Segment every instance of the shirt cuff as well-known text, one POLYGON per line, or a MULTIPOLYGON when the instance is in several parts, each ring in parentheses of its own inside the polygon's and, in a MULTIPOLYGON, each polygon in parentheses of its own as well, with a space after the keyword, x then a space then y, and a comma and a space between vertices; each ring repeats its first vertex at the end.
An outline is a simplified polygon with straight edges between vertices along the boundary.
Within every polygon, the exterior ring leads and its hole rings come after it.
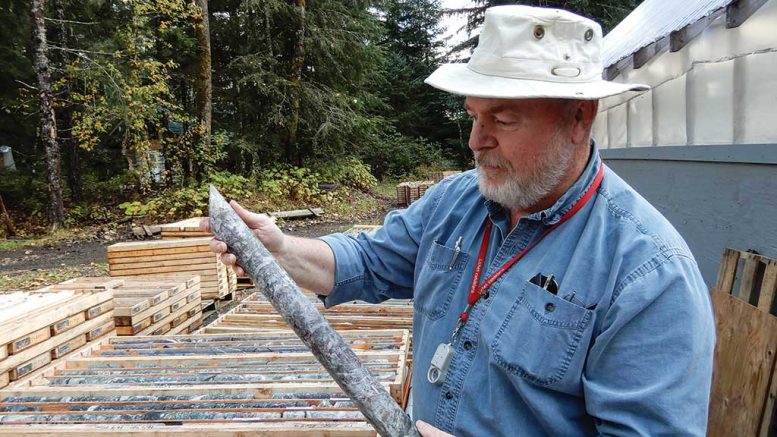
POLYGON ((317 238, 326 243, 330 247, 333 252, 335 260, 335 275, 333 288, 327 296, 319 296, 327 309, 336 305, 361 299, 364 288, 364 270, 357 250, 355 246, 358 244, 354 238, 343 234, 333 234, 317 238))

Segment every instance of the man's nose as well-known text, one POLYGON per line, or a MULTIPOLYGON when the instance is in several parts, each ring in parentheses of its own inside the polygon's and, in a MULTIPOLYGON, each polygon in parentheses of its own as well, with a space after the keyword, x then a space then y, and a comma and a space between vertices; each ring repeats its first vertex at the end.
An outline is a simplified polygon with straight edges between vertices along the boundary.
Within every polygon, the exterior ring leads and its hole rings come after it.
POLYGON ((493 147, 494 141, 487 127, 484 122, 475 120, 473 123, 468 144, 471 150, 476 151, 486 148, 493 147))

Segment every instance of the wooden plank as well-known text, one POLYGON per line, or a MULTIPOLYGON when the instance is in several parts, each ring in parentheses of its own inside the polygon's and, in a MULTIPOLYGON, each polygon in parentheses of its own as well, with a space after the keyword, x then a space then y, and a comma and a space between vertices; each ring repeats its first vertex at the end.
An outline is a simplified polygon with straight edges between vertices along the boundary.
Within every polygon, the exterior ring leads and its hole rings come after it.
POLYGON ((759 296, 758 309, 766 313, 770 313, 774 305, 775 296, 777 293, 777 260, 773 259, 764 259, 763 261, 765 265, 764 273, 759 296))
POLYGON ((640 49, 633 54, 633 69, 639 69, 669 46, 669 37, 666 36, 640 49))
POLYGON ((60 358, 69 353, 86 344, 87 340, 87 335, 85 334, 74 338, 53 349, 51 352, 51 358, 54 359, 60 358))
POLYGON ((30 347, 40 343, 50 338, 51 336, 51 329, 47 326, 9 343, 7 350, 8 354, 16 354, 30 347))
POLYGON ((718 334, 715 356, 709 424, 709 436, 744 436, 754 435, 761 429, 760 422, 768 397, 768 392, 777 353, 777 318, 758 309, 726 293, 713 291, 712 295, 718 334))
POLYGON ((739 26, 743 23, 763 5, 768 0, 735 0, 726 7, 726 29, 735 28, 739 26))
POLYGON ((268 213, 269 216, 279 218, 296 218, 313 217, 317 217, 323 214, 324 210, 320 208, 314 208, 312 209, 303 209, 284 211, 277 211, 268 213))
POLYGON ((741 258, 745 260, 744 266, 742 272, 739 289, 737 297, 746 302, 750 303, 752 293, 755 283, 757 268, 760 262, 760 258, 756 255, 748 253, 742 253, 741 258))
POLYGON ((74 328, 52 337, 17 354, 11 355, 4 360, 0 362, 0 373, 9 369, 17 367, 39 355, 45 354, 50 357, 50 351, 56 347, 86 332, 111 320, 113 316, 112 313, 107 313, 99 317, 81 324, 74 328))
POLYGON ((677 52, 687 45, 691 40, 702 33, 714 21, 725 13, 726 9, 727 8, 721 7, 693 23, 691 23, 676 31, 670 32, 670 52, 677 52))
POLYGON ((86 316, 87 320, 90 320, 113 309, 114 307, 114 302, 111 300, 95 306, 91 308, 86 311, 86 316))
POLYGON ((9 376, 11 381, 14 381, 42 367, 51 362, 51 356, 49 352, 46 352, 28 361, 10 369, 9 376))
POLYGON ((375 429, 366 422, 338 422, 322 423, 318 422, 274 423, 240 423, 233 420, 221 423, 185 423, 172 426, 168 423, 116 424, 98 426, 90 423, 83 424, 53 425, 48 424, 24 425, 4 424, 0 431, 0 435, 6 435, 46 437, 73 436, 106 437, 133 435, 142 435, 146 437, 160 437, 170 435, 179 435, 189 437, 241 437, 252 436, 261 437, 280 436, 307 437, 376 437, 375 429))
POLYGON ((0 344, 5 344, 10 342, 17 338, 41 327, 47 327, 61 319, 63 315, 72 315, 86 310, 94 306, 112 299, 113 291, 108 290, 104 291, 91 293, 81 293, 58 305, 56 312, 48 311, 40 313, 33 313, 21 318, 5 321, 0 324, 0 344))
POLYGON ((129 298, 117 298, 113 300, 115 305, 114 312, 114 316, 132 316, 140 313, 151 307, 151 301, 146 299, 147 300, 138 301, 137 299, 129 298))
POLYGON ((721 292, 732 294, 734 281, 739 260, 740 252, 729 248, 726 248, 724 252, 717 279, 716 289, 721 292))
POLYGON ((2 388, 8 386, 10 382, 10 374, 7 372, 2 372, 4 373, 0 373, 0 388, 2 388))
POLYGON ((123 266, 120 268, 114 268, 109 266, 109 274, 117 276, 124 276, 147 275, 159 273, 187 273, 203 275, 209 274, 213 274, 216 267, 215 262, 209 262, 207 263, 192 264, 181 266, 155 267, 149 267, 136 269, 123 266))
POLYGON ((215 254, 210 254, 204 253, 202 257, 166 260, 158 260, 154 257, 141 257, 133 258, 138 261, 132 262, 109 260, 109 268, 118 270, 125 269, 155 268, 164 267, 175 267, 197 265, 204 265, 208 266, 216 262, 217 259, 215 254))
POLYGON ((86 316, 85 312, 81 312, 59 321, 55 323, 51 326, 51 336, 57 335, 74 327, 86 321, 86 316))
POLYGON ((167 316, 148 327, 144 329, 137 333, 137 335, 146 335, 153 332, 167 324, 171 321, 176 317, 186 312, 190 309, 200 306, 201 304, 200 300, 196 300, 192 302, 187 304, 174 313, 167 314, 167 316))
POLYGON ((202 246, 154 249, 132 250, 120 251, 106 254, 109 260, 116 258, 147 257, 161 255, 171 255, 195 253, 212 253, 209 246, 204 245, 202 246))
POLYGON ((108 322, 91 330, 86 333, 86 337, 87 341, 93 341, 109 333, 115 329, 115 325, 113 320, 109 320, 108 322))
POLYGON ((774 437, 777 426, 777 416, 777 389, 777 360, 775 360, 775 364, 772 368, 771 375, 771 379, 767 396, 761 416, 761 424, 759 432, 759 437, 774 437))
POLYGON ((212 239, 212 237, 206 237, 202 238, 198 238, 171 240, 161 240, 117 243, 107 247, 107 253, 112 254, 123 252, 145 250, 173 249, 182 248, 189 248, 199 246, 207 246, 212 239))

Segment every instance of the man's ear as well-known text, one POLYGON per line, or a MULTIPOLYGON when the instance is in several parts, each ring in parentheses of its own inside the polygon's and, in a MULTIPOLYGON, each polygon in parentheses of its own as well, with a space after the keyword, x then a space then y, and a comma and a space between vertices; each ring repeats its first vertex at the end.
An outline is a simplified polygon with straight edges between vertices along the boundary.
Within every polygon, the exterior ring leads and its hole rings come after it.
POLYGON ((598 110, 598 100, 581 100, 575 103, 574 113, 572 114, 573 122, 570 134, 572 142, 577 145, 585 143, 587 145, 589 141, 592 125, 598 110))

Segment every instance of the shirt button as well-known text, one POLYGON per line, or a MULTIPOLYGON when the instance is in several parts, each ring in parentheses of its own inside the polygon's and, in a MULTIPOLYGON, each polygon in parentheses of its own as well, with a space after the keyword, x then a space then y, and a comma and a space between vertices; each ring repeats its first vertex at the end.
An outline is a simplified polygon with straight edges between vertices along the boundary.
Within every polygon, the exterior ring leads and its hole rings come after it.
POLYGON ((451 391, 447 391, 444 396, 445 396, 445 398, 449 400, 453 398, 453 393, 451 391))
POLYGON ((465 341, 463 345, 465 350, 469 351, 470 350, 473 348, 473 345, 471 341, 465 341))
POLYGON ((555 305, 552 303, 547 303, 545 306, 545 310, 548 312, 553 312, 555 309, 555 305))

